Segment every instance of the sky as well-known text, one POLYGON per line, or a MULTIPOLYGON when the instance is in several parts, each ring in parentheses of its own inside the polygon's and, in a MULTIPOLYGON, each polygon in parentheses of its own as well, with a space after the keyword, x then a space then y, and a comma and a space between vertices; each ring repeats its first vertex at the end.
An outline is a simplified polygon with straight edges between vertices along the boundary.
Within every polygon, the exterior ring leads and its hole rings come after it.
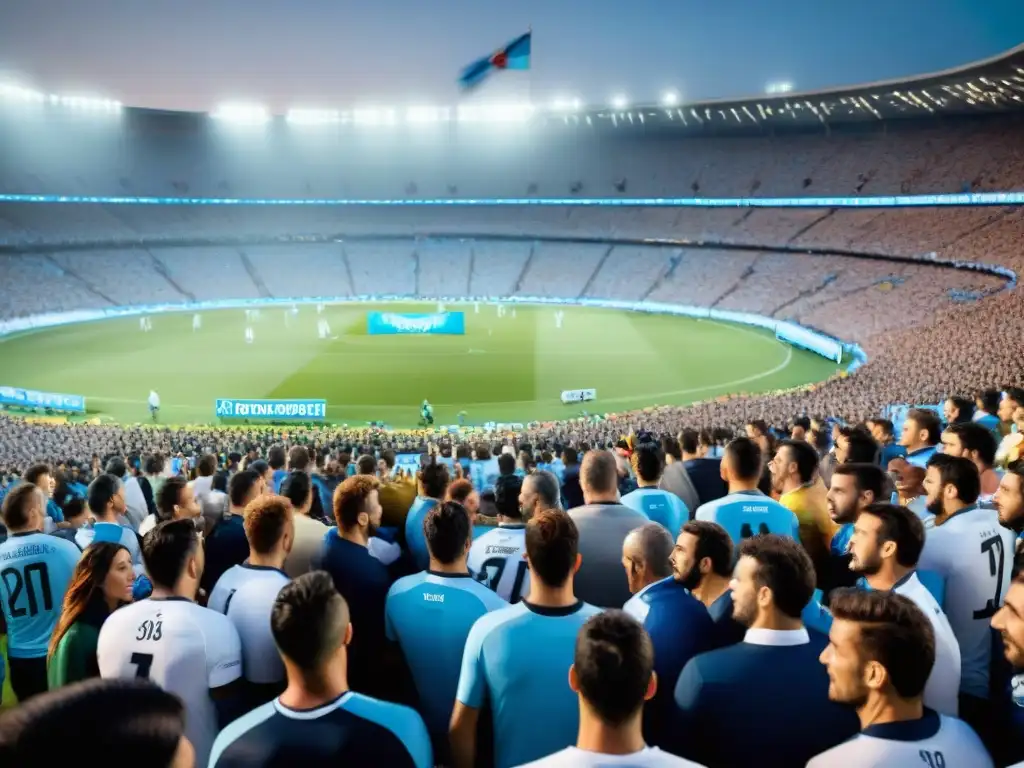
POLYGON ((533 67, 529 73, 506 72, 486 83, 474 98, 498 100, 528 98, 536 102, 578 98, 588 105, 606 104, 619 95, 634 103, 654 103, 669 89, 687 101, 755 95, 771 82, 790 81, 797 90, 810 90, 934 72, 991 56, 1024 42, 1024 0, 471 0, 0 0, 0 78, 46 92, 113 98, 132 106, 206 111, 225 101, 254 101, 281 113, 292 107, 344 109, 359 106, 453 105, 461 98, 455 81, 461 67, 533 28, 533 67))

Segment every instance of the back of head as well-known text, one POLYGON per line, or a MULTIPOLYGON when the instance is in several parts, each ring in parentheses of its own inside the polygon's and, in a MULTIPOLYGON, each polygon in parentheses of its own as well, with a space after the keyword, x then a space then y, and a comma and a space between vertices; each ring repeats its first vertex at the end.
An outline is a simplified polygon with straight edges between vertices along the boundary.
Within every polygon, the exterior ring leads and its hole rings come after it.
POLYGON ((673 538, 666 528, 660 524, 652 522, 639 527, 631 531, 629 537, 641 556, 644 563, 653 575, 659 578, 666 578, 672 574, 670 559, 674 546, 673 538))
POLYGON ((312 482, 309 476, 303 472, 290 472, 281 484, 280 491, 281 495, 288 499, 295 509, 302 509, 309 500, 312 488, 312 482))
POLYGON ((614 493, 618 487, 618 474, 616 458, 609 450, 593 450, 587 452, 584 457, 580 473, 580 481, 583 488, 588 494, 599 495, 614 493))
POLYGON ((280 470, 285 468, 286 460, 286 454, 284 446, 279 444, 275 444, 269 448, 267 460, 271 468, 275 470, 280 470))
POLYGON ((3 521, 7 528, 13 531, 23 530, 32 523, 36 512, 41 512, 45 507, 45 498, 39 488, 30 483, 22 482, 12 488, 3 499, 2 512, 3 521))
POLYGON ((647 696, 653 670, 654 652, 650 638, 639 622, 620 610, 608 610, 589 618, 577 635, 573 667, 580 694, 601 721, 610 726, 622 725, 639 713, 647 696))
POLYGON ((432 557, 445 565, 452 565, 467 553, 467 544, 471 541, 472 527, 468 512, 461 504, 451 501, 447 501, 432 508, 427 514, 423 523, 425 537, 428 549, 432 557))
POLYGON ((87 501, 91 512, 95 515, 102 515, 111 501, 117 494, 122 484, 121 480, 113 474, 108 473, 97 476, 89 486, 87 492, 87 501))
POLYGON ((989 389, 983 391, 978 394, 976 399, 986 413, 994 416, 998 410, 1001 395, 998 390, 989 389))
POLYGON ((193 520, 182 519, 160 523, 146 535, 143 541, 142 555, 147 575, 155 586, 171 590, 177 585, 184 573, 189 561, 195 554, 201 543, 193 520))
POLYGON ((301 670, 308 673, 314 672, 330 661, 344 643, 350 619, 347 603, 335 587, 331 576, 323 571, 315 571, 303 575, 283 587, 276 598, 271 615, 271 630, 279 652, 301 670))
POLYGON ((981 489, 979 472, 975 464, 967 458, 949 456, 938 452, 930 458, 927 464, 928 469, 934 468, 938 470, 940 481, 942 486, 952 485, 956 490, 958 499, 965 504, 970 505, 976 502, 980 494, 981 489))
POLYGON ((680 442, 682 451, 687 454, 697 454, 700 447, 700 433, 694 429, 684 429, 680 434, 680 442))
POLYGON ((116 749, 117 764, 158 768, 172 768, 185 730, 185 709, 180 699, 147 680, 92 678, 35 697, 0 718, 0 764, 14 768, 33 766, 100 765, 111 761, 111 749, 116 749), (98 713, 115 713, 117 717, 102 717, 98 713))
POLYGON ((889 592, 844 588, 833 591, 830 602, 830 609, 836 621, 856 623, 859 629, 858 648, 861 655, 861 665, 874 661, 885 669, 893 690, 900 699, 915 699, 921 697, 935 662, 935 638, 932 624, 919 607, 907 597, 893 592, 889 592))
POLYGON ((562 454, 563 464, 572 466, 579 464, 578 451, 573 447, 567 446, 563 448, 562 454))
POLYGON ((847 446, 846 463, 873 463, 878 461, 880 450, 880 446, 866 429, 859 426, 846 430, 845 435, 847 446))
POLYGON ((926 534, 924 526, 920 518, 906 507, 885 503, 877 503, 866 506, 861 515, 867 515, 879 519, 879 528, 877 534, 877 542, 880 548, 886 541, 896 544, 896 562, 903 567, 912 568, 916 566, 925 545, 926 534))
POLYGON ((968 421, 950 425, 946 431, 956 436, 965 452, 976 452, 978 461, 985 467, 992 467, 995 463, 995 459, 998 448, 996 439, 992 432, 978 423, 968 421))
POLYGON ((974 399, 962 396, 952 396, 946 399, 957 409, 958 413, 954 423, 970 423, 974 415, 976 408, 974 399))
POLYGON ((262 459, 258 459, 253 461, 247 465, 247 469, 251 470, 261 476, 265 476, 271 469, 269 463, 262 459))
POLYGON ((566 512, 559 510, 545 510, 532 517, 526 526, 525 541, 531 572, 545 585, 551 587, 561 587, 572 576, 578 560, 578 546, 579 536, 577 528, 571 517, 566 512))
POLYGON ((198 476, 207 477, 213 476, 217 468, 217 459, 215 455, 207 453, 203 455, 198 462, 197 468, 198 476))
POLYGON ((905 421, 905 429, 913 426, 916 430, 928 432, 923 441, 928 445, 935 445, 939 443, 941 434, 941 422, 938 416, 934 411, 926 409, 911 409, 907 414, 905 421), (912 425, 906 422, 914 422, 912 425))
POLYGON ((426 497, 436 499, 443 499, 447 489, 450 479, 447 466, 433 458, 418 472, 418 480, 426 497))
POLYGON ((519 504, 519 498, 522 488, 523 480, 517 476, 509 474, 498 477, 495 486, 495 503, 498 514, 511 519, 520 519, 522 516, 519 504))
POLYGON ((159 453, 153 453, 145 456, 143 460, 143 472, 148 475, 158 475, 162 473, 166 465, 165 457, 159 453))
POLYGON ((114 456, 109 459, 106 464, 104 470, 107 474, 111 474, 119 478, 124 478, 127 474, 127 465, 124 459, 118 456, 114 456))
POLYGON ((446 499, 463 505, 475 490, 471 481, 463 477, 452 482, 448 487, 446 494, 446 499))
POLYGON ((730 441, 726 446, 724 451, 723 462, 736 480, 748 482, 756 481, 761 476, 763 457, 760 447, 753 439, 746 437, 737 437, 730 441))
POLYGON ((23 475, 23 480, 28 483, 37 484, 42 477, 48 475, 52 477, 53 472, 50 466, 45 463, 41 463, 30 466, 23 475))
POLYGON ((261 478, 255 471, 248 469, 234 473, 229 480, 228 492, 231 505, 236 508, 244 508, 252 499, 256 493, 261 478))
POLYGON ((305 471, 308 469, 310 462, 309 452, 305 446, 295 445, 288 451, 288 469, 294 471, 305 471))
POLYGON ((276 551, 291 528, 292 520, 292 506, 289 500, 283 496, 263 495, 252 502, 245 508, 244 525, 246 536, 252 551, 261 555, 268 555, 276 551))
POLYGON ((499 473, 506 475, 514 473, 516 468, 516 460, 514 456, 508 453, 502 453, 498 458, 499 473))
POLYGON ((788 618, 799 619, 803 610, 812 597, 815 587, 815 573, 812 561, 803 546, 793 539, 773 534, 767 534, 745 539, 740 546, 740 557, 751 557, 757 564, 755 583, 760 587, 766 587, 771 590, 775 607, 788 618))
POLYGON ((173 476, 166 479, 161 486, 155 501, 158 517, 162 520, 171 520, 174 516, 175 508, 179 503, 181 492, 186 489, 188 480, 181 476, 173 476))
POLYGON ((363 454, 356 460, 356 473, 362 475, 375 475, 377 471, 377 460, 372 456, 367 454, 363 454))
POLYGON ((643 444, 636 449, 632 456, 632 463, 638 477, 643 481, 649 483, 657 482, 661 477, 664 470, 664 458, 657 444, 643 444))

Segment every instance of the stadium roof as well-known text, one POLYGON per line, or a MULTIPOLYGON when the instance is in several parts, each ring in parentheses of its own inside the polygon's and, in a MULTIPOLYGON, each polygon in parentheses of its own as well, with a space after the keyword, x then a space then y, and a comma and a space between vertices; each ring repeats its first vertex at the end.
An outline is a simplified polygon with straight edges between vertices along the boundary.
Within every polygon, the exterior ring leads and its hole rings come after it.
POLYGON ((571 114, 551 115, 553 119, 665 125, 675 123, 678 128, 721 130, 731 128, 766 129, 822 126, 936 116, 974 115, 1024 111, 1024 49, 1022 45, 993 57, 936 73, 843 88, 736 99, 711 100, 669 108, 660 105, 635 107, 619 110, 608 107, 571 114))

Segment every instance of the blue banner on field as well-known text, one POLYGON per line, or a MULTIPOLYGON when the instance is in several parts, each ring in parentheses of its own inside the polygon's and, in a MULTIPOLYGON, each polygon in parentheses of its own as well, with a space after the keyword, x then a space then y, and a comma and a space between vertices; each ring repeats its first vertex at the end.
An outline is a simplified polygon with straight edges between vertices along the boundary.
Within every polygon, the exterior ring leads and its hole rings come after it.
POLYGON ((440 334, 461 335, 465 334, 464 312, 416 313, 367 312, 367 331, 369 335, 394 334, 440 334))
POLYGON ((225 399, 216 399, 215 412, 218 418, 254 419, 269 420, 324 420, 326 416, 327 400, 263 400, 245 399, 241 400, 225 399))
POLYGON ((86 413, 86 405, 84 396, 45 392, 0 386, 0 404, 23 408, 42 408, 57 411, 80 413, 86 413))

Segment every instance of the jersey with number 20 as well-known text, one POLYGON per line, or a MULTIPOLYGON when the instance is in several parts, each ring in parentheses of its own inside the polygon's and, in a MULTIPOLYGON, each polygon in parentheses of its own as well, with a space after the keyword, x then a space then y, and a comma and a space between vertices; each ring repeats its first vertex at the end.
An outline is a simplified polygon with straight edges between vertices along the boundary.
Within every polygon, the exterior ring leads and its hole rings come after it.
POLYGON ((209 690, 232 683, 243 675, 240 637, 228 617, 182 598, 152 598, 123 607, 109 616, 100 632, 97 649, 100 674, 104 678, 147 678, 182 699, 187 713, 186 735, 195 748, 197 766, 206 766, 218 729, 217 715, 209 690))
POLYGON ((514 604, 529 594, 530 583, 527 563, 524 557, 526 552, 525 535, 525 524, 501 524, 473 541, 467 560, 468 568, 477 580, 487 586, 505 600, 514 604))

